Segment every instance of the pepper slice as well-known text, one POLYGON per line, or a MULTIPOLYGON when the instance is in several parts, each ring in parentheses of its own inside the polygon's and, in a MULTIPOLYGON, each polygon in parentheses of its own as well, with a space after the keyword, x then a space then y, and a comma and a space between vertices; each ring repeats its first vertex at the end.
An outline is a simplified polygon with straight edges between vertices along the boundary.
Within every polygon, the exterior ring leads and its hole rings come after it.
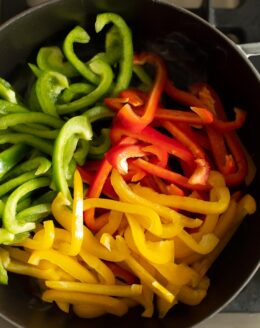
POLYGON ((167 75, 166 68, 162 58, 154 54, 148 53, 143 53, 138 56, 136 55, 133 62, 140 64, 151 63, 156 65, 157 71, 156 78, 148 99, 145 105, 144 114, 140 117, 134 113, 130 105, 126 104, 126 105, 122 107, 118 113, 117 117, 124 126, 134 132, 140 131, 149 124, 151 123, 154 118, 156 110, 157 110, 161 95, 164 89, 166 81, 167 75))

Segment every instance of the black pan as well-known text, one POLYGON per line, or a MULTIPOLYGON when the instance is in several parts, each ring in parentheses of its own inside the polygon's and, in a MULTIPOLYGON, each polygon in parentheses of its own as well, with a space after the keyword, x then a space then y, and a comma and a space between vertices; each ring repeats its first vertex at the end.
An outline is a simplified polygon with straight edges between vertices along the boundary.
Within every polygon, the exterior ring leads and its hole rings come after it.
MULTIPOLYGON (((49 2, 15 17, 0 28, 0 75, 13 80, 16 76, 10 73, 19 71, 37 49, 48 40, 62 37, 62 32, 77 24, 85 25, 89 32, 93 34, 93 23, 98 12, 111 11, 121 14, 129 23, 133 31, 136 49, 147 49, 162 53, 171 68, 172 77, 178 86, 184 87, 190 83, 201 81, 206 81, 213 85, 221 96, 227 109, 231 109, 233 105, 239 106, 248 111, 248 120, 242 132, 242 139, 253 157, 257 167, 260 167, 260 152, 257 144, 260 139, 260 81, 259 76, 246 57, 233 43, 203 20, 184 10, 168 4, 164 1, 140 0, 62 0, 49 2)), ((246 219, 228 246, 209 272, 211 283, 207 298, 199 306, 191 307, 177 305, 164 320, 139 318, 139 312, 135 311, 122 318, 108 316, 93 320, 83 320, 62 314, 54 307, 44 304, 32 297, 26 280, 12 276, 8 287, 0 287, 0 307, 1 315, 14 325, 31 328, 90 327, 129 327, 140 326, 149 328, 164 327, 190 327, 217 312, 239 293, 258 268, 260 256, 260 225, 259 210, 255 215, 246 219)), ((256 192, 259 185, 259 172, 250 191, 255 196, 258 205, 260 193, 256 192)), ((94 44, 89 50, 98 45, 94 44)))

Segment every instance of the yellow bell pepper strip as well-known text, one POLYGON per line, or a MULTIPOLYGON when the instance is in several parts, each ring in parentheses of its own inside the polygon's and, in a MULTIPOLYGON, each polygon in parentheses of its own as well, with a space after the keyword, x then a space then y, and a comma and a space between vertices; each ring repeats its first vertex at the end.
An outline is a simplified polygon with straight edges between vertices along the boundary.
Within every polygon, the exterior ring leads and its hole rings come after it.
POLYGON ((182 286, 178 294, 178 300, 183 303, 187 305, 194 306, 200 304, 205 297, 206 297, 207 291, 204 289, 193 289, 187 286, 182 286))
POLYGON ((16 94, 9 82, 8 82, 2 78, 0 78, 0 97, 6 100, 11 103, 17 104, 18 102, 16 94))
POLYGON ((229 230, 235 222, 234 221, 236 220, 234 220, 237 209, 237 203, 235 200, 231 199, 228 209, 220 216, 216 226, 215 225, 214 233, 217 237, 221 239, 229 230))
MULTIPOLYGON (((178 298, 176 297, 173 301, 172 303, 167 302, 163 299, 161 297, 157 297, 157 306, 159 318, 164 318, 168 312, 172 307, 178 303, 178 298)), ((167 284, 166 287, 169 290, 175 295, 177 295, 179 292, 180 287, 176 287, 176 286, 171 284, 167 284)))
POLYGON ((57 111, 59 115, 70 114, 81 109, 85 109, 87 107, 95 104, 96 103, 109 92, 109 89, 112 83, 113 77, 113 72, 110 66, 105 62, 101 60, 97 59, 90 62, 89 66, 94 73, 98 74, 95 76, 100 76, 100 82, 96 88, 93 91, 86 95, 69 103, 61 104, 57 104, 57 111))
POLYGON ((68 314, 69 314, 70 306, 70 304, 66 302, 61 302, 57 301, 55 302, 59 309, 64 312, 68 314))
POLYGON ((6 269, 5 270, 6 266, 10 263, 10 258, 8 253, 9 252, 4 249, 0 248, 0 285, 7 285, 8 283, 8 275, 6 269))
POLYGON ((120 225, 122 219, 123 213, 118 211, 111 210, 109 214, 108 222, 95 234, 96 239, 100 239, 103 233, 108 233, 112 235, 116 232, 120 225))
POLYGON ((54 270, 52 269, 46 269, 44 270, 40 268, 27 264, 13 260, 11 260, 7 267, 6 266, 7 271, 23 275, 29 276, 40 279, 47 280, 59 280, 60 278, 59 274, 54 270))
POLYGON ((73 307, 73 311, 76 315, 77 316, 81 318, 88 319, 100 317, 106 314, 107 312, 104 306, 94 305, 88 306, 90 305, 80 304, 74 304, 73 307))
POLYGON ((163 286, 141 265, 131 256, 129 256, 125 261, 125 262, 134 273, 142 281, 157 295, 163 298, 167 301, 171 303, 174 299, 174 295, 163 286))
POLYGON ((158 213, 158 214, 169 222, 180 223, 184 225, 182 226, 193 228, 200 226, 202 222, 201 220, 196 220, 188 218, 181 214, 171 209, 154 202, 148 200, 134 193, 124 180, 116 170, 112 170, 111 182, 114 189, 119 196, 122 201, 129 202, 133 204, 141 204, 148 207, 158 213))
MULTIPOLYGON (((180 239, 186 246, 195 252, 204 255, 209 253, 215 248, 219 241, 219 240, 215 235, 211 233, 203 235, 203 236, 199 242, 196 242, 196 241, 190 234, 183 230, 176 238, 180 239)), ((184 257, 180 248, 176 246, 175 251, 176 258, 184 257)))
POLYGON ((49 186, 50 180, 47 178, 42 177, 40 178, 36 178, 26 182, 20 186, 14 191, 11 194, 7 199, 3 214, 3 224, 6 229, 12 233, 16 234, 32 230, 36 227, 34 222, 18 222, 16 218, 16 213, 17 205, 21 198, 33 191, 39 189, 43 187, 49 186))
POLYGON ((114 285, 115 283, 115 278, 113 273, 107 265, 97 257, 93 255, 86 251, 86 249, 81 249, 79 255, 80 257, 87 265, 89 267, 97 273, 101 282, 107 285, 114 285))
POLYGON ((166 279, 168 283, 173 285, 176 286, 181 286, 189 284, 194 281, 198 281, 198 276, 197 272, 188 266, 184 264, 176 264, 172 262, 170 263, 164 264, 160 264, 152 263, 152 264, 161 275, 166 279))
POLYGON ((63 301, 67 302, 71 304, 82 304, 80 305, 86 304, 91 307, 94 306, 101 306, 105 308, 106 312, 116 315, 121 316, 126 313, 128 309, 124 302, 118 299, 109 296, 105 296, 76 292, 64 291, 52 290, 48 290, 42 293, 42 299, 47 302, 59 301, 63 301))
POLYGON ((92 129, 90 124, 87 118, 83 116, 75 116, 67 121, 63 126, 55 142, 53 154, 53 173, 56 186, 59 191, 62 191, 65 196, 71 201, 71 196, 66 179, 64 171, 67 168, 64 168, 64 163, 65 159, 68 154, 66 154, 66 146, 71 138, 76 137, 77 140, 82 139, 86 141, 91 140, 92 136, 92 129))
POLYGON ((153 302, 154 298, 154 292, 142 281, 141 280, 142 288, 142 295, 133 297, 130 299, 132 299, 143 306, 144 308, 144 310, 141 317, 150 318, 153 316, 154 310, 154 306, 153 302))
POLYGON ((153 233, 158 234, 162 233, 162 227, 160 218, 156 212, 149 208, 145 206, 126 203, 118 201, 108 199, 94 198, 89 198, 84 200, 84 204, 83 206, 85 210, 95 207, 119 211, 125 213, 136 214, 142 217, 140 221, 144 228, 153 233))
POLYGON ((52 116, 58 116, 57 111, 56 105, 59 96, 64 89, 68 88, 69 82, 65 75, 54 71, 43 71, 38 78, 36 82, 36 93, 39 103, 41 107, 42 111, 52 116))
POLYGON ((119 71, 115 85, 113 89, 113 95, 116 95, 123 90, 127 88, 131 80, 132 75, 133 59, 133 45, 131 32, 125 21, 118 15, 113 13, 102 13, 97 15, 95 25, 95 29, 98 34, 103 28, 106 24, 112 23, 116 26, 119 33, 121 37, 122 46, 120 58, 119 63, 119 71))
POLYGON ((21 249, 17 247, 18 248, 11 246, 13 247, 7 246, 5 246, 5 251, 6 249, 11 259, 16 260, 20 262, 26 263, 27 264, 31 253, 30 253, 27 251, 21 249))
POLYGON ((10 133, 6 132, 3 134, 1 134, 0 143, 1 145, 10 143, 11 144, 25 144, 32 147, 37 149, 43 153, 52 156, 53 150, 53 146, 48 142, 47 142, 41 138, 24 133, 10 133))
MULTIPOLYGON (((100 243, 86 227, 83 227, 84 232, 84 236, 83 243, 82 247, 86 250, 91 254, 101 259, 113 262, 120 262, 124 260, 128 256, 128 252, 122 247, 122 243, 119 243, 117 247, 111 251, 107 249, 102 245, 100 243)), ((72 215, 71 211, 67 208, 68 202, 64 197, 62 193, 59 193, 52 203, 52 211, 53 215, 59 224, 69 231, 71 231, 71 219, 72 215)), ((70 242, 70 236, 67 232, 66 239, 67 237, 67 242, 70 242)), ((55 234, 57 237, 57 229, 55 229, 55 234)))
POLYGON ((64 62, 63 59, 64 59, 63 54, 60 48, 56 46, 53 46, 49 47, 41 47, 37 55, 36 61, 39 68, 44 71, 55 71, 68 77, 69 78, 75 77, 79 75, 78 71, 68 62, 64 62))
POLYGON ((137 194, 152 201, 162 205, 188 211, 195 213, 208 214, 220 214, 224 212, 227 208, 229 204, 230 198, 230 194, 228 188, 224 187, 217 187, 212 189, 212 194, 214 194, 217 199, 216 201, 206 201, 189 197, 181 196, 159 194, 150 188, 139 186, 141 185, 133 185, 132 190, 137 194))
POLYGON ((140 64, 142 65, 146 63, 153 64, 156 66, 157 71, 155 81, 153 86, 150 92, 149 97, 145 105, 144 113, 141 117, 135 114, 132 108, 129 104, 124 105, 118 112, 117 117, 124 126, 134 132, 142 131, 144 127, 148 126, 153 120, 164 88, 166 83, 167 75, 166 67, 164 62, 161 57, 151 53, 142 53, 139 55, 135 55, 134 60, 135 64, 140 64))
POLYGON ((75 292, 80 292, 90 294, 105 295, 109 296, 126 297, 136 296, 142 294, 142 285, 138 285, 136 284, 124 286, 122 285, 114 285, 94 284, 90 284, 78 282, 56 281, 46 281, 46 286, 51 289, 68 291, 75 292))
POLYGON ((126 214, 129 225, 131 230, 131 234, 136 247, 141 255, 149 261, 154 263, 161 264, 165 264, 171 262, 174 258, 174 240, 166 240, 157 242, 153 242, 145 239, 144 229, 140 226, 134 216, 129 214, 126 214))
POLYGON ((83 185, 79 172, 76 170, 74 174, 74 182, 73 187, 74 187, 73 191, 74 195, 73 200, 72 209, 71 234, 71 242, 67 249, 63 249, 63 253, 65 250, 65 253, 71 256, 75 256, 78 255, 81 249, 82 244, 84 235, 83 228, 83 185))
POLYGON ((83 282, 88 282, 93 283, 98 282, 96 278, 90 271, 80 264, 73 258, 62 254, 54 250, 50 249, 48 250, 38 251, 34 251, 31 255, 29 259, 28 263, 34 265, 38 265, 42 259, 47 260, 54 264, 58 266, 73 277, 83 282))
POLYGON ((73 44, 77 42, 78 43, 80 43, 85 44, 89 42, 90 38, 88 34, 82 27, 78 26, 77 26, 69 32, 64 41, 63 48, 64 53, 66 57, 71 64, 78 72, 81 75, 86 79, 95 84, 99 84, 99 79, 97 75, 90 69, 89 69, 87 65, 80 60, 75 53, 73 48, 73 44))
POLYGON ((51 248, 53 244, 55 236, 54 225, 53 221, 52 220, 48 220, 43 223, 44 229, 36 233, 34 237, 32 239, 30 238, 27 239, 23 242, 18 245, 29 249, 38 250, 46 250, 51 248))
POLYGON ((23 159, 28 149, 28 147, 22 144, 16 144, 18 145, 14 145, 0 152, 0 181, 4 179, 5 179, 6 174, 23 159))
POLYGON ((123 268, 123 267, 116 263, 105 261, 104 262, 111 271, 113 274, 115 278, 117 278, 125 283, 129 285, 137 284, 139 280, 138 279, 138 278, 134 276, 131 272, 123 268))

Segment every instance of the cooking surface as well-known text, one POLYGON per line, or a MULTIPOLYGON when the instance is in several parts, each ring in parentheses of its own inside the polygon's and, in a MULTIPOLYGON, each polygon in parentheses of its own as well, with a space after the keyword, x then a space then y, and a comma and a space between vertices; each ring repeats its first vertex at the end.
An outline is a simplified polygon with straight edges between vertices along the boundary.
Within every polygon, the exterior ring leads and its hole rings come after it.
MULTIPOLYGON (((216 0, 212 1, 192 0, 171 0, 172 4, 183 5, 194 12, 198 14, 209 21, 236 42, 241 43, 260 42, 260 4, 259 0, 216 0)), ((242 313, 260 313, 260 269, 255 276, 245 289, 223 310, 223 312, 242 313)), ((31 5, 42 2, 44 0, 0 0, 0 23, 20 12, 28 8, 28 4, 31 5)), ((253 63, 260 72, 260 56, 251 59, 253 63)), ((207 327, 225 327, 219 321, 217 325, 205 325, 197 326, 202 328, 207 327)), ((0 322, 0 327, 7 328, 14 327, 6 323, 0 322)), ((256 316, 252 321, 259 320, 256 316)), ((254 327, 246 324, 243 326, 254 327)), ((238 324, 234 327, 240 327, 238 324)), ((233 327, 232 325, 226 327, 233 327)))

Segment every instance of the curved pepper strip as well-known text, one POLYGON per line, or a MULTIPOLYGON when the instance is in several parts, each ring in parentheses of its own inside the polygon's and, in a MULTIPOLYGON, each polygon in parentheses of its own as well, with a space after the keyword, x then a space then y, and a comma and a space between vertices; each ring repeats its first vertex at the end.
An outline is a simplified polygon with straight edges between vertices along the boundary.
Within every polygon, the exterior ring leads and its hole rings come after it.
POLYGON ((162 227, 161 223, 160 218, 156 212, 149 208, 141 205, 125 203, 123 202, 108 199, 94 198, 89 198, 84 200, 84 210, 86 210, 94 207, 107 209, 114 210, 126 213, 132 214, 136 214, 140 216, 140 223, 144 228, 153 233, 157 235, 162 233, 162 227))
POLYGON ((49 171, 51 167, 51 163, 48 159, 44 157, 39 156, 34 158, 33 158, 23 162, 24 163, 19 164, 13 169, 4 176, 2 180, 3 181, 9 180, 16 177, 21 175, 29 171, 35 170, 35 175, 42 175, 49 171))
POLYGON ((182 286, 178 294, 178 298, 180 301, 181 302, 188 305, 193 306, 200 304, 207 294, 207 291, 204 289, 194 289, 188 286, 182 286))
POLYGON ((18 102, 15 91, 13 89, 10 83, 5 80, 2 78, 0 78, 0 97, 11 103, 17 104, 18 102))
POLYGON ((69 103, 74 100, 86 95, 94 90, 94 87, 90 84, 83 83, 78 82, 80 83, 74 83, 69 85, 68 88, 66 88, 60 96, 59 98, 59 102, 62 103, 69 103))
POLYGON ((64 62, 63 59, 64 59, 63 54, 60 48, 55 46, 51 46, 53 47, 44 47, 40 48, 39 53, 38 51, 36 62, 37 60, 37 64, 41 70, 45 71, 49 70, 58 72, 70 78, 78 76, 78 71, 68 62, 64 62))
POLYGON ((57 72, 51 71, 43 71, 40 75, 36 82, 36 92, 39 103, 41 107, 42 111, 52 116, 58 116, 57 111, 57 105, 56 107, 57 100, 60 94, 64 89, 68 88, 69 84, 68 79, 63 75, 57 72))
POLYGON ((41 177, 43 178, 37 178, 26 182, 20 186, 14 191, 11 194, 8 198, 4 209, 3 216, 3 224, 6 229, 12 233, 16 234, 24 232, 31 230, 35 228, 35 223, 31 222, 21 223, 17 221, 16 216, 16 211, 17 205, 21 198, 27 194, 33 191, 43 187, 49 186, 50 179, 41 177))
POLYGON ((114 235, 114 234, 117 230, 119 227, 122 220, 123 215, 124 214, 118 211, 111 210, 109 214, 108 222, 98 231, 95 235, 96 238, 100 239, 103 233, 109 233, 110 235, 114 235))
POLYGON ((18 104, 12 103, 8 101, 0 99, 0 114, 3 115, 15 113, 25 113, 29 112, 27 108, 23 107, 23 106, 18 104))
MULTIPOLYGON (((127 250, 123 247, 121 242, 119 242, 117 247, 111 251, 109 251, 104 247, 100 243, 86 227, 83 227, 84 233, 83 248, 91 254, 101 259, 114 262, 120 262, 124 260, 128 255, 127 250)), ((68 201, 61 192, 59 193, 52 203, 52 211, 53 215, 59 224, 69 231, 71 231, 71 221, 72 215, 71 211, 67 207, 68 201)))
POLYGON ((143 129, 140 133, 135 133, 125 128, 117 121, 113 126, 111 130, 110 136, 112 144, 116 144, 121 140, 123 136, 127 136, 137 140, 143 141, 149 144, 153 144, 159 147, 161 147, 170 154, 175 156, 185 161, 189 162, 194 160, 192 153, 184 146, 178 141, 163 134, 148 126, 143 129))
POLYGON ((97 106, 96 106, 89 109, 83 113, 84 117, 86 115, 91 123, 101 119, 113 118, 114 116, 114 112, 109 109, 108 107, 101 105, 97 106))
POLYGON ((51 207, 50 203, 43 203, 41 204, 34 205, 32 206, 24 209, 19 212, 16 217, 17 219, 17 221, 28 222, 35 222, 41 220, 45 218, 51 214, 51 207))
POLYGON ((145 90, 150 90, 152 86, 152 80, 150 76, 147 73, 143 67, 139 65, 134 63, 133 67, 133 71, 135 74, 139 79, 142 83, 143 86, 144 84, 145 90))
POLYGON ((48 114, 36 112, 32 112, 28 113, 24 113, 10 114, 6 115, 3 117, 1 117, 0 124, 0 130, 3 130, 16 125, 26 123, 39 123, 52 127, 57 128, 61 128, 64 123, 63 121, 52 116, 48 114))
POLYGON ((166 68, 164 63, 160 56, 150 53, 141 53, 140 55, 136 55, 134 59, 135 64, 140 64, 151 63, 155 65, 157 69, 157 72, 154 84, 150 92, 149 97, 146 102, 144 106, 144 114, 140 117, 134 113, 130 105, 127 104, 120 109, 117 115, 117 117, 124 126, 134 132, 138 132, 148 125, 153 121, 156 111, 158 107, 161 96, 165 86, 167 75, 166 68))
POLYGON ((131 232, 131 236, 134 242, 134 243, 140 254, 150 262, 160 264, 165 264, 173 261, 174 257, 174 240, 167 240, 155 242, 150 241, 145 238, 144 230, 138 223, 136 219, 133 215, 126 214, 127 218, 130 228, 131 232))
POLYGON ((67 121, 62 128, 55 142, 53 154, 53 170, 55 182, 56 186, 59 191, 62 191, 65 196, 71 201, 71 197, 66 178, 64 171, 64 167, 63 165, 65 158, 67 155, 65 152, 67 143, 72 137, 76 136, 78 140, 81 139, 87 141, 91 140, 92 136, 92 131, 91 126, 87 118, 83 116, 75 116, 67 121))
POLYGON ((41 260, 46 260, 58 266, 76 279, 82 282, 88 282, 93 283, 97 282, 97 280, 95 276, 87 269, 76 261, 76 260, 71 257, 62 254, 57 251, 50 249, 49 250, 37 251, 33 251, 28 261, 28 263, 33 265, 37 265, 39 264, 41 260))
POLYGON ((87 80, 97 85, 99 83, 99 79, 97 75, 84 63, 78 58, 74 51, 73 46, 74 43, 78 43, 85 44, 89 42, 90 38, 88 34, 82 27, 78 26, 77 25, 74 29, 69 32, 64 41, 63 48, 64 53, 69 62, 71 63, 74 68, 78 71, 80 75, 84 76, 87 80))
POLYGON ((102 261, 97 257, 91 254, 84 249, 81 249, 79 255, 81 258, 87 265, 89 267, 93 270, 97 272, 98 276, 101 277, 105 284, 110 285, 114 285, 115 283, 115 278, 112 272, 108 266, 102 261))
POLYGON ((18 245, 29 249, 38 250, 42 250, 49 249, 52 247, 54 240, 55 236, 54 229, 54 225, 52 220, 48 220, 43 223, 43 229, 36 233, 33 238, 29 238, 18 245))
POLYGON ((92 158, 103 158, 104 154, 108 151, 111 145, 110 138, 109 139, 110 129, 101 129, 101 135, 97 138, 99 139, 97 143, 97 145, 95 145, 96 141, 95 139, 93 140, 89 147, 89 157, 92 158))
POLYGON ((131 80, 132 75, 133 57, 133 45, 131 32, 125 21, 118 15, 113 13, 102 13, 97 15, 95 25, 95 29, 98 34, 104 27, 106 24, 113 23, 117 28, 122 40, 122 46, 120 59, 119 64, 119 71, 115 85, 113 89, 113 94, 116 95, 123 90, 127 88, 131 80))
POLYGON ((215 187, 211 190, 212 196, 214 195, 215 200, 206 201, 189 197, 173 195, 166 195, 158 193, 151 189, 152 188, 143 187, 139 185, 133 185, 132 190, 137 194, 152 201, 162 205, 188 211, 195 213, 208 214, 220 214, 226 211, 228 207, 230 200, 230 193, 228 187, 215 187))
POLYGON ((43 292, 42 299, 47 302, 59 301, 66 302, 71 304, 83 306, 84 305, 88 305, 88 307, 96 307, 96 306, 104 308, 105 312, 120 316, 124 315, 128 309, 126 305, 122 300, 108 296, 104 296, 77 292, 65 291, 60 291, 53 289, 43 292))
POLYGON ((87 95, 73 101, 67 104, 61 104, 57 105, 57 111, 59 115, 69 114, 94 104, 108 92, 113 80, 113 74, 112 70, 108 64, 103 61, 99 60, 95 60, 89 64, 90 68, 98 75, 100 75, 100 82, 96 88, 91 92, 87 95))
POLYGON ((117 26, 113 25, 106 34, 105 41, 105 50, 106 48, 105 55, 106 61, 111 65, 120 60, 122 47, 122 41, 121 36, 119 30, 117 26))
POLYGON ((8 148, 4 150, 0 153, 0 181, 5 179, 5 178, 10 170, 20 162, 24 157, 28 149, 29 148, 25 145, 21 144, 16 144, 18 145, 13 145, 8 148))
POLYGON ((140 204, 149 208, 153 210, 158 213, 158 214, 169 222, 180 223, 184 226, 193 228, 197 227, 201 225, 201 220, 197 220, 191 219, 175 211, 174 210, 158 204, 156 201, 156 203, 139 196, 131 190, 124 180, 116 170, 112 170, 111 182, 114 189, 119 196, 122 201, 129 202, 133 204, 140 204))

